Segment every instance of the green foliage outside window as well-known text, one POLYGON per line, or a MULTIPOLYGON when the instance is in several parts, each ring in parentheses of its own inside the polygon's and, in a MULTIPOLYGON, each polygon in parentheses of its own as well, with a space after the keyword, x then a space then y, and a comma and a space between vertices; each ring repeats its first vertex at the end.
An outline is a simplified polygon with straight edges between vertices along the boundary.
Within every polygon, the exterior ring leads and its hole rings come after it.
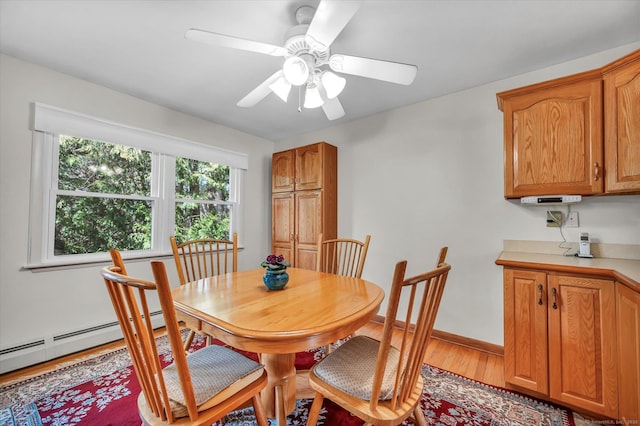
MULTIPOLYGON (((120 250, 151 250, 153 200, 143 199, 151 196, 152 162, 150 152, 135 148, 68 136, 60 136, 59 147, 58 188, 59 192, 56 198, 54 255, 78 254, 104 252, 114 247, 120 250)), ((175 235, 180 240, 199 238, 229 238, 231 208, 227 203, 229 199, 229 166, 220 165, 177 157, 175 183, 175 235)))
MULTIPOLYGON (((177 200, 202 200, 224 202, 229 201, 230 170, 228 166, 182 158, 176 158, 176 185, 175 192, 177 200)), ((176 217, 175 226, 175 237, 180 242, 194 239, 205 238, 229 239, 230 221, 230 206, 226 204, 214 203, 177 201, 175 212, 176 217)))
POLYGON ((105 252, 112 248, 117 248, 121 250, 147 250, 151 248, 151 203, 146 201, 107 198, 57 196, 56 212, 55 255, 105 252))

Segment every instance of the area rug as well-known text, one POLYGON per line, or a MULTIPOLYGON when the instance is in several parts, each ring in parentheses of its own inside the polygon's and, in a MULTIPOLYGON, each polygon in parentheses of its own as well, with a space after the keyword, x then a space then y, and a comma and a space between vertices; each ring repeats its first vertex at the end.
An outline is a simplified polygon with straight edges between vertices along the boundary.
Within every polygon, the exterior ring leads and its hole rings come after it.
MULTIPOLYGON (((126 349, 122 349, 79 362, 42 375, 0 387, 0 426, 82 425, 101 426, 124 426, 141 424, 137 414, 136 399, 140 389, 126 349)), ((424 365, 422 371, 425 382, 424 393, 420 404, 425 414, 428 424, 448 426, 466 425, 475 426, 526 425, 575 426, 573 415, 570 410, 499 388, 480 383, 432 366, 424 365)), ((363 422, 326 399, 317 424, 327 426, 361 426, 363 422)), ((252 408, 232 412, 218 425, 237 426, 255 425, 252 408)), ((286 421, 290 425, 305 425, 312 399, 301 399, 286 421)), ((298 369, 307 369, 323 355, 321 349, 297 354, 296 365, 298 369)), ((165 336, 159 338, 162 362, 168 364, 173 359, 165 336)), ((194 348, 202 347, 202 339, 195 339, 194 348)), ((409 419, 402 425, 415 425, 409 419)), ((275 426, 275 422, 270 419, 270 426, 275 426)))

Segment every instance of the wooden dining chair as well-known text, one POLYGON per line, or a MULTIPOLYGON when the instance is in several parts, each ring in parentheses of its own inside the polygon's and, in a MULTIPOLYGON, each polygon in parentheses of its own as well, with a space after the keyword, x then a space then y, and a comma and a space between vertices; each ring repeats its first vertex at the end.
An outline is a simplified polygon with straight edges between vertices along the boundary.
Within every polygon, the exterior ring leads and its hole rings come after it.
POLYGON ((446 246, 445 246, 440 249, 438 259, 436 265, 436 267, 446 262, 446 256, 448 251, 448 247, 446 246))
POLYGON ((318 241, 316 268, 318 272, 326 272, 349 277, 361 278, 371 237, 368 234, 363 242, 355 239, 341 238, 323 240, 323 235, 320 233, 318 241))
MULTIPOLYGON (((341 238, 323 240, 323 233, 319 234, 317 250, 316 270, 320 272, 325 272, 350 277, 361 278, 365 262, 370 241, 370 235, 366 235, 365 240, 361 241, 353 239, 341 238)), ((324 348, 326 355, 332 351, 333 344, 327 344, 324 348)))
POLYGON ((101 272, 123 333, 134 368, 142 389, 137 401, 139 414, 143 425, 209 425, 225 416, 229 412, 251 401, 258 425, 264 426, 268 425, 260 394, 268 380, 264 366, 226 347, 215 345, 207 346, 188 355, 184 352, 170 287, 164 263, 157 261, 150 262, 155 281, 149 281, 127 276, 119 252, 111 250, 114 266, 102 268, 101 272), (159 301, 174 362, 163 369, 152 326, 149 307, 147 301, 157 296, 159 301))
MULTIPOLYGON (((237 233, 233 233, 233 240, 213 239, 199 239, 178 243, 174 236, 170 237, 171 246, 180 284, 183 284, 205 278, 237 271, 237 257, 238 250, 237 237, 237 233)), ((195 336, 196 332, 191 330, 185 340, 184 345, 185 350, 188 350, 195 336)), ((207 340, 210 344, 211 338, 207 336, 207 340)))
POLYGON ((399 424, 412 415, 419 426, 426 426, 426 421, 419 405, 423 390, 423 379, 421 372, 425 354, 449 271, 452 267, 444 262, 434 269, 405 279, 407 261, 401 261, 396 265, 389 297, 382 337, 379 341, 363 335, 353 337, 315 365, 309 372, 309 383, 316 393, 309 415, 307 425, 315 425, 325 398, 329 399, 365 421, 365 424, 390 426, 399 424), (402 322, 396 321, 401 299, 407 308, 402 322), (392 346, 392 337, 401 337, 397 346, 392 346))
POLYGON ((212 276, 224 274, 237 271, 237 260, 238 254, 237 233, 233 233, 233 240, 215 239, 197 239, 178 243, 174 236, 170 237, 171 245, 180 283, 183 284, 212 276))

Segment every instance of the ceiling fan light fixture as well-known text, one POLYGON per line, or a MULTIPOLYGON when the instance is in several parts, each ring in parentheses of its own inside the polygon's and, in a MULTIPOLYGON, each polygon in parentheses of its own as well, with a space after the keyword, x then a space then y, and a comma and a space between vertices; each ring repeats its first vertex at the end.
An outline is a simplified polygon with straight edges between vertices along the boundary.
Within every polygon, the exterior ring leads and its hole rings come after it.
POLYGON ((285 102, 287 102, 288 98, 291 88, 292 84, 282 76, 268 86, 278 97, 279 97, 285 102))
POLYGON ((285 79, 292 85, 299 86, 305 83, 308 79, 310 71, 308 65, 306 61, 300 57, 296 56, 293 56, 286 59, 283 66, 283 71, 285 79))
POLYGON ((346 79, 335 74, 335 73, 328 71, 324 71, 321 77, 322 84, 326 91, 326 94, 329 99, 332 99, 338 96, 343 90, 346 84, 346 79))
POLYGON ((311 109, 316 108, 322 106, 324 102, 319 91, 318 86, 314 83, 309 83, 306 88, 305 95, 304 108, 311 109))

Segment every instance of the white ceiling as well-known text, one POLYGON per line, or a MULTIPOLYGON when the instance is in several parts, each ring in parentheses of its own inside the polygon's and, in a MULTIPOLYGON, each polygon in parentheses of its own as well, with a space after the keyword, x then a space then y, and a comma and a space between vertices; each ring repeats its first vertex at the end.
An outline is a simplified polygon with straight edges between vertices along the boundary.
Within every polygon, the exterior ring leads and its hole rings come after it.
POLYGON ((332 52, 418 65, 418 73, 413 85, 405 86, 354 76, 347 76, 347 86, 339 98, 347 114, 337 121, 328 121, 320 108, 298 112, 297 91, 293 91, 286 105, 273 93, 253 108, 239 108, 235 104, 282 65, 282 58, 198 43, 184 39, 185 30, 192 27, 282 46, 286 31, 295 24, 295 11, 301 5, 317 5, 318 1, 270 0, 202 0, 0 0, 0 51, 161 105, 274 141, 288 137, 513 76, 640 40, 640 0, 414 0, 364 1, 359 10, 330 48, 332 52))

